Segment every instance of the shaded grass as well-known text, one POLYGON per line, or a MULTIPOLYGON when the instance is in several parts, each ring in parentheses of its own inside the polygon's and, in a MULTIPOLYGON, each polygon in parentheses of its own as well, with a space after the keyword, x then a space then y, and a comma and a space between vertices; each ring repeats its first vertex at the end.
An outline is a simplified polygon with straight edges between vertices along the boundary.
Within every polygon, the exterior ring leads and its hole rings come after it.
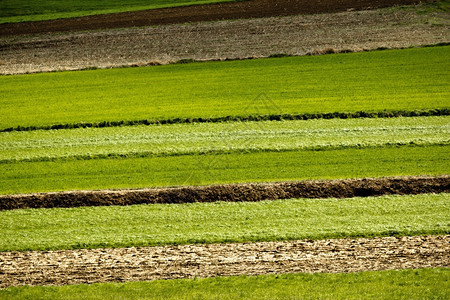
POLYGON ((92 15, 151 9, 181 6, 236 1, 234 0, 138 0, 52 0, 31 1, 25 0, 2 0, 0 3, 0 23, 12 23, 28 21, 37 21, 76 17, 92 15))
POLYGON ((11 251, 122 247, 179 244, 272 241, 284 240, 405 235, 448 234, 450 230, 448 222, 450 207, 450 194, 425 194, 410 196, 391 196, 339 199, 299 199, 236 203, 226 202, 183 204, 163 204, 124 206, 41 209, 28 209, 5 211, 0 211, 0 251, 11 251))
POLYGON ((443 146, 365 148, 361 149, 344 149, 325 151, 309 151, 238 153, 135 158, 84 160, 60 160, 48 162, 25 162, 0 164, 0 194, 77 190, 154 187, 249 182, 253 182, 313 179, 335 179, 408 175, 436 175, 449 174, 449 145, 443 146))
POLYGON ((381 119, 343 119, 274 122, 276 121, 216 123, 203 123, 103 128, 77 129, 68 130, 12 132, 0 134, 0 162, 4 163, 13 160, 22 160, 45 161, 61 158, 74 157, 78 159, 86 159, 116 157, 169 156, 217 152, 291 151, 300 149, 321 150, 341 148, 353 148, 376 147, 388 145, 425 145, 450 143, 450 116, 443 117, 424 117, 381 119))
POLYGON ((197 63, 136 68, 36 74, 0 77, 0 104, 1 110, 0 129, 21 126, 38 126, 92 122, 151 119, 200 118, 253 115, 314 113, 319 112, 343 112, 401 110, 423 110, 448 108, 449 92, 447 88, 450 72, 449 47, 434 47, 430 48, 411 49, 329 55, 312 57, 294 57, 239 61, 197 63))
POLYGON ((324 274, 288 274, 272 275, 225 277, 198 279, 161 280, 145 282, 109 283, 86 285, 86 284, 57 287, 28 286, 8 288, 0 291, 0 296, 9 299, 171 299, 335 299, 398 299, 448 299, 450 295, 450 271, 446 268, 430 269, 375 271, 356 273, 324 274))

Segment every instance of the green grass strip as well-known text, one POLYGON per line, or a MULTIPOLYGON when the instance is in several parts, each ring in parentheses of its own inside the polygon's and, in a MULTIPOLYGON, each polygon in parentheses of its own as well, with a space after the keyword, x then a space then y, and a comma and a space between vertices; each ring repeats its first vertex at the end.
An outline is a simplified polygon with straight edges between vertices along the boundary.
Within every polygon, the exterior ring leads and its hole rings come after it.
POLYGON ((0 77, 0 104, 1 110, 0 129, 36 126, 51 126, 57 124, 68 124, 130 121, 135 120, 158 120, 194 118, 211 118, 233 116, 271 115, 366 111, 380 112, 385 111, 448 109, 450 93, 447 87, 450 76, 449 47, 422 48, 328 55, 309 57, 293 57, 237 61, 198 63, 135 68, 49 73, 0 77))
POLYGON ((14 23, 28 21, 38 21, 77 17, 93 15, 152 9, 168 7, 172 7, 203 4, 223 2, 230 2, 235 0, 139 0, 64 0, 57 1, 47 0, 36 1, 18 0, 2 0, 0 3, 0 23, 14 23))
POLYGON ((28 209, 5 211, 0 211, 0 251, 12 251, 123 247, 180 244, 271 241, 355 237, 371 237, 375 236, 445 234, 450 233, 450 194, 422 194, 411 196, 390 196, 342 199, 299 199, 253 202, 226 202, 183 204, 165 204, 57 209, 28 209))
POLYGON ((450 270, 446 268, 431 269, 372 271, 357 273, 317 274, 294 274, 224 277, 197 279, 161 280, 146 282, 107 283, 89 285, 85 284, 56 287, 52 286, 36 286, 12 287, 0 291, 0 297, 8 299, 49 299, 138 299, 261 299, 390 299, 448 299, 450 295, 450 270))
POLYGON ((312 179, 335 179, 408 175, 438 175, 449 174, 449 157, 450 145, 439 146, 412 147, 412 146, 315 151, 303 150, 288 152, 265 152, 218 154, 112 159, 52 161, 48 162, 24 162, 0 164, 0 194, 4 194, 75 190, 177 186, 248 182, 257 182, 312 179))
POLYGON ((381 119, 343 119, 274 122, 276 121, 216 123, 204 123, 123 127, 44 131, 10 132, 0 134, 0 162, 6 163, 12 160, 45 161, 67 158, 85 159, 104 158, 187 155, 202 153, 276 151, 289 151, 302 149, 321 150, 341 148, 354 148, 377 147, 388 145, 413 145, 450 144, 450 116, 444 117, 425 117, 381 119))

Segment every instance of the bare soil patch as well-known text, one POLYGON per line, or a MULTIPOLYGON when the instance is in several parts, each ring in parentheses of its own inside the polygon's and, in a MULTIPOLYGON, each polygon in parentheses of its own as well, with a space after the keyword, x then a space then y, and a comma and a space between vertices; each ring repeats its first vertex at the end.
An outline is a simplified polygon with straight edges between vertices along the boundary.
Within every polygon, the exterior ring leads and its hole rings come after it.
POLYGON ((76 70, 87 68, 107 68, 125 66, 141 66, 172 63, 184 59, 190 59, 202 61, 267 57, 271 55, 281 53, 291 55, 320 54, 332 50, 336 52, 372 50, 379 48, 401 48, 446 42, 450 42, 450 18, 448 14, 436 12, 418 14, 414 6, 402 10, 387 8, 379 10, 357 11, 329 14, 279 17, 164 26, 77 33, 45 34, 31 37, 27 36, 6 37, 0 38, 0 74, 16 74, 53 71, 76 70))
POLYGON ((187 203, 225 201, 229 202, 274 200, 279 199, 302 198, 343 198, 377 196, 395 194, 406 194, 439 193, 450 192, 450 176, 442 176, 440 177, 406 177, 351 179, 347 180, 283 182, 275 183, 214 185, 208 186, 169 188, 133 190, 78 191, 51 193, 8 195, 0 195, 0 210, 5 210, 29 208, 43 208, 66 207, 97 206, 169 203, 187 203))
POLYGON ((397 5, 414 4, 422 2, 432 2, 432 0, 320 0, 313 1, 306 0, 251 0, 249 1, 169 8, 101 15, 56 20, 7 24, 0 24, 0 36, 54 32, 89 30, 143 26, 183 23, 192 22, 209 21, 248 18, 254 18, 303 14, 310 14, 379 8, 397 5))
POLYGON ((426 236, 320 240, 316 241, 306 240, 283 242, 270 242, 235 244, 217 244, 130 248, 33 252, 8 252, 0 253, 0 288, 24 285, 58 285, 105 282, 115 282, 186 278, 244 275, 256 275, 278 273, 355 272, 373 270, 406 269, 444 267, 450 267, 450 235, 444 236, 426 236))

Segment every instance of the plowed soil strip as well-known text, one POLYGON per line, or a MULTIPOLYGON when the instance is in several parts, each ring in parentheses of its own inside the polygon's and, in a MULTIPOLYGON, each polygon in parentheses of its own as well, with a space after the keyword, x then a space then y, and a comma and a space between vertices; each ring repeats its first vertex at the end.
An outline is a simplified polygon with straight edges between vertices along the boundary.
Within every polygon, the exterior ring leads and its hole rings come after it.
POLYGON ((46 21, 6 24, 0 24, 0 36, 27 34, 34 34, 51 32, 73 31, 144 26, 183 23, 189 22, 210 21, 246 18, 253 18, 302 14, 310 14, 379 8, 397 5, 414 4, 421 2, 433 2, 430 0, 426 1, 412 0, 324 0, 317 1, 298 0, 253 0, 249 1, 225 3, 206 5, 170 8, 112 14, 99 15, 76 18, 46 21))
POLYGON ((10 252, 0 253, 0 288, 24 285, 59 285, 104 282, 114 282, 203 277, 269 274, 273 273, 324 272, 334 273, 341 272, 355 272, 371 270, 408 269, 421 268, 450 267, 450 235, 444 236, 427 236, 321 240, 317 241, 306 240, 285 242, 264 242, 258 243, 193 245, 85 250, 70 250, 42 252, 10 252))
POLYGON ((30 37, 26 36, 0 39, 0 74, 13 74, 84 69, 89 67, 106 68, 125 66, 141 66, 172 63, 184 59, 190 59, 202 61, 266 57, 282 53, 290 55, 320 54, 330 50, 337 52, 371 50, 379 48, 401 48, 449 42, 449 29, 450 19, 445 12, 432 12, 418 15, 414 8, 409 9, 392 11, 388 9, 328 14, 255 19, 139 28, 93 32, 54 34, 30 37))
POLYGON ((7 195, 0 196, 0 210, 5 210, 29 208, 42 208, 65 207, 96 206, 168 203, 185 203, 227 201, 237 202, 242 201, 255 201, 298 198, 343 198, 376 196, 396 194, 404 195, 409 194, 436 193, 450 192, 450 176, 446 175, 438 177, 408 177, 374 178, 322 181, 311 181, 247 184, 236 184, 189 187, 129 190, 77 191, 50 193, 7 195))

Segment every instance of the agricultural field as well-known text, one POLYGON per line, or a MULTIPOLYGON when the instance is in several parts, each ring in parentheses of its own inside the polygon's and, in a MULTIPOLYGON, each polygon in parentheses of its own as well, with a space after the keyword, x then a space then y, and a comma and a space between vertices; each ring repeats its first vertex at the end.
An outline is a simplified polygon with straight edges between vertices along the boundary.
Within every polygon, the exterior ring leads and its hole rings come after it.
POLYGON ((161 8, 194 5, 212 3, 235 1, 233 0, 152 0, 149 4, 149 1, 141 0, 124 1, 118 0, 89 0, 75 1, 71 0, 59 1, 43 0, 45 1, 34 1, 31 3, 25 0, 5 0, 0 3, 0 23, 12 23, 30 21, 37 21, 86 16, 100 14, 105 14, 161 8))
POLYGON ((346 299, 449 298, 450 216, 450 112, 448 24, 448 1, 426 2, 412 6, 393 6, 417 1, 381 1, 369 10, 366 1, 317 2, 282 3, 275 8, 268 0, 230 1, 158 1, 147 4, 141 1, 127 2, 82 1, 77 4, 45 1, 25 9, 26 3, 6 9, 0 19, 18 24, 0 24, 0 134, 0 299, 70 299, 85 298, 246 299, 327 298, 346 299), (80 32, 71 16, 148 9, 129 14, 135 18, 164 11, 169 22, 153 27, 110 29, 110 19, 124 25, 123 14, 85 17, 92 32, 80 32), (160 40, 167 44, 154 44, 155 54, 174 48, 162 61, 140 61, 146 43, 160 40), (44 32, 31 31, 21 20, 60 18, 69 18, 41 23, 44 32), (128 39, 136 39, 128 44, 138 56, 119 48, 103 61, 111 41, 127 44, 128 39), (296 28, 306 28, 305 43, 293 48, 282 41, 300 42, 288 34, 303 35, 296 28), (189 13, 190 24, 180 24, 171 13, 189 13), (240 41, 224 52, 213 45, 233 43, 233 35, 240 41), (251 46, 276 35, 278 39, 255 50, 251 46), (174 33, 184 37, 175 46, 164 34, 174 33), (196 31, 204 35, 193 49, 188 46, 196 31), (242 14, 241 9, 259 6, 261 12, 242 14), (216 49, 214 56, 200 48, 216 49), (211 17, 218 11, 223 12, 223 18, 211 17), (26 56, 47 58, 26 61, 26 56), (55 47, 54 57, 48 55, 50 47, 55 47), (325 37, 333 34, 336 45, 325 37), (335 23, 337 35, 330 31, 335 23))

